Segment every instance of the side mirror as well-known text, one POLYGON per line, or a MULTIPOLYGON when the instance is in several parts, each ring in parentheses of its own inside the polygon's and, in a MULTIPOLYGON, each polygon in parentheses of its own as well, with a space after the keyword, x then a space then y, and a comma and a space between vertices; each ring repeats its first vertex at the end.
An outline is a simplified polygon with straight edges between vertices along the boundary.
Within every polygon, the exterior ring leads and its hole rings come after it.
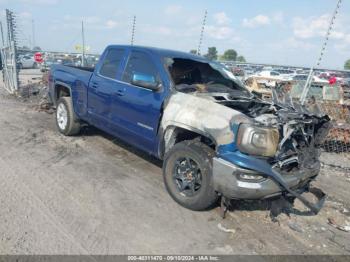
POLYGON ((160 88, 160 84, 155 80, 154 76, 145 74, 138 73, 134 73, 132 76, 131 84, 138 86, 155 91, 158 91, 160 88))

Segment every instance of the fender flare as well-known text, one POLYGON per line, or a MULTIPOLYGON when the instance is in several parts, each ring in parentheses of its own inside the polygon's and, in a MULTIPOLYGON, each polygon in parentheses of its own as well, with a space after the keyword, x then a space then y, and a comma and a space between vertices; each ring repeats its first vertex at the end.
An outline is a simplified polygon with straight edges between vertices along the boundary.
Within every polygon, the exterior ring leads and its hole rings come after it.
POLYGON ((54 93, 53 102, 56 107, 57 103, 57 99, 58 101, 57 92, 57 86, 61 86, 65 87, 69 90, 70 96, 71 98, 72 96, 71 86, 63 82, 59 81, 55 81, 54 84, 54 93))

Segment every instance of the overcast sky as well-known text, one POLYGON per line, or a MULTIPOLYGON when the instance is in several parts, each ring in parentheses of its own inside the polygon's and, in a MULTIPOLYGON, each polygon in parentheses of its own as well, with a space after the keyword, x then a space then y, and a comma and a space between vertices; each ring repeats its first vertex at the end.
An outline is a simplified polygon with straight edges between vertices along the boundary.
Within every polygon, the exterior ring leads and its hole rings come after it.
MULTIPOLYGON (((30 21, 35 20, 36 44, 45 50, 64 51, 74 51, 74 46, 81 43, 81 19, 85 22, 86 44, 91 47, 90 52, 99 53, 109 44, 129 44, 131 37, 131 28, 133 15, 137 17, 136 25, 135 44, 167 48, 186 51, 197 48, 204 10, 208 10, 208 17, 203 40, 202 50, 206 51, 209 46, 216 46, 220 53, 229 48, 233 48, 243 55, 251 62, 283 64, 302 66, 309 66, 314 64, 318 56, 331 15, 336 5, 337 0, 230 0, 211 1, 207 0, 198 1, 182 0, 178 1, 156 0, 139 1, 135 0, 101 0, 97 1, 69 0, 0 0, 0 9, 8 8, 17 13, 21 32, 21 44, 31 45, 32 33, 30 21)), ((344 0, 321 67, 342 68, 345 60, 350 58, 350 0, 344 0)))

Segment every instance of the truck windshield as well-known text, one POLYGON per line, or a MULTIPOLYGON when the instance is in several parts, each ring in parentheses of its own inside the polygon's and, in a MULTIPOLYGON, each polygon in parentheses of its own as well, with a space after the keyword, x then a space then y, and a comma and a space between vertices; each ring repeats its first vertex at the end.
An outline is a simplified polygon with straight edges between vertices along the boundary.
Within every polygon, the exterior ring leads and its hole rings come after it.
POLYGON ((247 91, 244 86, 227 68, 220 64, 215 62, 205 62, 184 58, 171 58, 167 57, 164 61, 175 86, 178 91, 185 92, 212 92, 229 93, 235 90, 238 91, 247 91))

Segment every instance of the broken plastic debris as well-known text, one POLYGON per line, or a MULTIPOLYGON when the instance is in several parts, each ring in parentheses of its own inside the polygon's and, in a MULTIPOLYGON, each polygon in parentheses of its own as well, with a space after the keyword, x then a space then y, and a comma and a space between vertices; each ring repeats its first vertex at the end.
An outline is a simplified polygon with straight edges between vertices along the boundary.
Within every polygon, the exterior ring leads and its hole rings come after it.
POLYGON ((350 232, 350 225, 338 225, 334 219, 335 218, 328 218, 328 223, 332 226, 342 231, 346 232, 350 232))
POLYGON ((299 224, 292 222, 288 222, 288 224, 289 228, 297 232, 301 233, 305 232, 304 231, 299 224))
POLYGON ((227 233, 235 233, 235 229, 229 229, 225 227, 220 223, 217 225, 219 229, 220 230, 227 233))

